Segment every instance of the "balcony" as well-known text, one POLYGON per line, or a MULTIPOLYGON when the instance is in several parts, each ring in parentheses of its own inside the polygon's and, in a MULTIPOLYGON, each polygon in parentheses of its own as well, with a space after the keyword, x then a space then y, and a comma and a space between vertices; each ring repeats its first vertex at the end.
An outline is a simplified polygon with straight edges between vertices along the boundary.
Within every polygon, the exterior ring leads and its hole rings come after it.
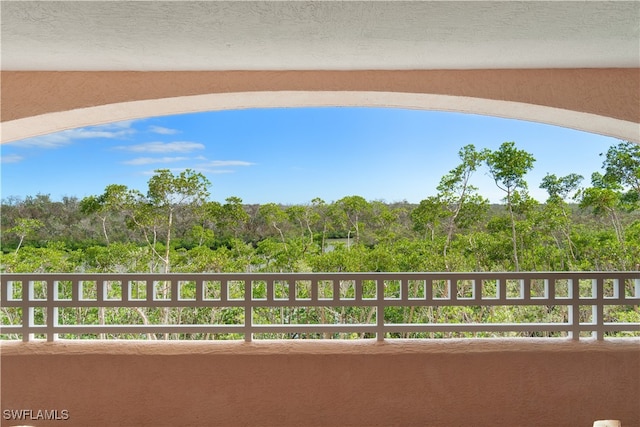
POLYGON ((591 426, 596 419, 621 419, 623 427, 640 424, 637 397, 640 393, 640 325, 633 316, 622 318, 619 313, 636 313, 640 300, 640 272, 537 272, 525 273, 176 274, 6 274, 2 276, 2 425, 41 425, 38 415, 66 417, 64 425, 194 426, 198 425, 317 426, 463 425, 486 426, 591 426), (208 322, 193 322, 188 313, 206 311, 208 322), (530 316, 504 317, 511 312, 530 316))

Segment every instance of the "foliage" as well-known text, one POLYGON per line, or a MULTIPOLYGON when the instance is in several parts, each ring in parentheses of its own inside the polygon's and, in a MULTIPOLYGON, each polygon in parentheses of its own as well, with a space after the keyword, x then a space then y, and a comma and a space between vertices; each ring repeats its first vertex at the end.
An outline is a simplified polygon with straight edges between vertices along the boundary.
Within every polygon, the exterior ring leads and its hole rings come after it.
MULTIPOLYGON (((442 177, 433 195, 428 195, 418 204, 384 202, 351 195, 329 203, 316 197, 309 204, 284 206, 276 203, 247 205, 238 197, 228 197, 223 204, 209 200, 209 182, 203 175, 189 170, 176 175, 167 170, 159 170, 150 178, 146 194, 115 183, 106 187, 104 193, 79 200, 70 196, 56 202, 41 194, 22 200, 14 197, 2 200, 2 247, 0 271, 11 272, 261 272, 470 271, 500 271, 635 270, 640 269, 640 215, 638 179, 639 147, 624 142, 608 150, 602 173, 594 171, 589 188, 580 188, 582 177, 573 173, 560 177, 548 173, 539 184, 549 195, 542 204, 530 197, 525 174, 533 168, 535 158, 508 141, 492 152, 468 145, 459 150, 460 163, 442 177), (503 205, 490 205, 473 184, 473 175, 485 165, 504 195, 503 205)), ((116 311, 70 308, 65 321, 81 318, 91 322, 170 323, 205 321, 241 324, 242 312, 236 309, 137 309, 116 311)), ((391 309, 384 315, 397 322, 482 321, 512 321, 516 319, 556 319, 564 314, 523 308, 495 308, 488 312, 471 307, 447 307, 439 309, 391 309)), ((337 311, 321 308, 256 312, 256 321, 331 322, 335 321, 372 322, 372 312, 364 308, 346 307, 337 311)), ((612 318, 638 319, 637 307, 621 312, 606 313, 612 318)), ((9 322, 18 315, 4 309, 0 314, 3 322, 9 322)), ((215 338, 210 336, 194 336, 190 338, 215 338)))
POLYGON ((497 151, 487 153, 486 160, 490 173, 494 180, 498 188, 506 193, 505 199, 508 211, 510 216, 514 266, 516 271, 520 270, 517 227, 514 209, 520 205, 523 207, 529 204, 529 197, 527 193, 527 184, 524 178, 525 174, 533 168, 533 164, 535 160, 531 154, 523 150, 516 149, 514 142, 504 142, 497 151))
POLYGON ((546 202, 539 203, 528 195, 525 177, 536 159, 508 141, 495 151, 477 150, 470 144, 459 150, 459 164, 443 176, 433 194, 416 205, 407 203, 386 203, 353 195, 328 203, 316 197, 309 204, 285 206, 274 203, 246 206, 239 197, 228 197, 224 203, 209 201, 209 180, 190 169, 175 175, 167 170, 158 170, 150 179, 146 194, 119 184, 108 185, 103 193, 80 200, 68 196, 58 203, 45 194, 23 199, 13 198, 2 200, 2 256, 0 269, 8 271, 62 271, 133 272, 178 271, 380 271, 467 270, 490 271, 528 270, 629 269, 639 264, 640 211, 628 193, 637 191, 638 147, 622 142, 608 151, 602 172, 593 173, 590 187, 580 188, 582 177, 573 173, 560 177, 548 173, 538 185, 549 193, 546 202), (473 184, 473 175, 485 165, 505 194, 504 205, 490 205, 473 184))

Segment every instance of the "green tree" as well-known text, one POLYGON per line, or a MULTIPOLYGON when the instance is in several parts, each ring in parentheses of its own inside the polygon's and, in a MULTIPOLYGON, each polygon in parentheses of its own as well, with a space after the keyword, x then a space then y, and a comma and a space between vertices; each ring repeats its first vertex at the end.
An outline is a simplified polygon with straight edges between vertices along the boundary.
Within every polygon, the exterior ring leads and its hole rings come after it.
POLYGON ((258 212, 259 216, 264 220, 264 222, 275 229, 280 237, 281 241, 286 249, 286 240, 283 228, 288 219, 287 214, 278 204, 274 203, 268 203, 260 206, 258 212))
POLYGON ((312 218, 314 219, 314 228, 318 233, 318 229, 321 236, 320 248, 321 252, 324 252, 326 247, 326 237, 331 225, 330 206, 322 199, 317 197, 311 200, 313 212, 312 218))
POLYGON ((80 212, 86 215, 96 214, 101 219, 103 235, 108 246, 110 242, 107 226, 107 220, 111 214, 121 211, 123 203, 126 198, 126 193, 130 190, 124 185, 113 184, 107 186, 102 195, 96 196, 89 196, 82 199, 79 204, 80 212))
POLYGON ((434 241, 437 228, 439 227, 442 221, 446 216, 445 210, 443 208, 443 204, 437 196, 431 196, 419 202, 420 203, 416 208, 412 210, 411 215, 414 230, 423 235, 425 239, 429 236, 431 241, 434 241))
POLYGON ((164 256, 160 256, 164 266, 164 273, 170 272, 170 255, 172 234, 174 227, 175 215, 178 208, 184 208, 188 210, 196 210, 204 204, 209 196, 208 188, 211 184, 205 176, 190 169, 185 170, 176 175, 172 174, 168 169, 155 170, 155 175, 151 177, 148 183, 148 190, 146 198, 141 204, 143 217, 148 215, 147 220, 151 219, 153 223, 160 223, 163 229, 165 238, 164 243, 165 249, 164 256))
POLYGON ((569 206, 566 201, 569 196, 576 192, 583 178, 581 175, 573 173, 562 177, 558 177, 554 174, 547 174, 543 179, 539 187, 545 189, 549 196, 543 209, 542 216, 544 222, 548 227, 547 231, 554 239, 559 251, 565 246, 561 244, 561 240, 565 241, 570 255, 570 264, 576 261, 575 245, 571 237, 572 227, 571 211, 569 206), (556 235, 559 232, 561 236, 556 235))
POLYGON ((640 145, 630 142, 622 142, 614 146, 610 147, 606 154, 603 166, 605 173, 602 178, 605 183, 610 187, 620 186, 624 189, 629 189, 625 197, 627 201, 635 203, 640 202, 640 145))
POLYGON ((1 271, 11 273, 27 273, 31 272, 38 273, 46 273, 73 272, 77 266, 78 262, 72 258, 62 242, 49 242, 45 247, 36 247, 25 245, 20 251, 7 254, 3 254, 1 271))
POLYGON ((346 196, 334 203, 337 210, 338 217, 347 231, 348 247, 350 247, 351 232, 355 231, 355 242, 357 245, 360 241, 361 231, 363 226, 362 219, 371 209, 371 205, 367 200, 360 196, 346 196))
POLYGON ((305 247, 307 248, 313 244, 313 240, 314 234, 311 225, 318 220, 319 215, 315 211, 311 205, 293 205, 286 208, 285 211, 289 219, 289 221, 296 225, 300 232, 300 237, 306 241, 305 247))
POLYGON ((372 244, 377 244, 381 242, 389 242, 396 238, 399 232, 398 227, 398 219, 402 212, 402 208, 393 208, 381 201, 372 201, 370 204, 370 215, 371 219, 370 223, 372 244))
POLYGON ((590 208, 595 215, 600 216, 605 215, 609 217, 615 234, 616 239, 623 253, 625 250, 625 243, 624 228, 620 216, 621 210, 623 206, 623 194, 620 190, 620 186, 616 183, 606 180, 602 174, 598 172, 593 172, 591 179, 592 186, 581 191, 579 195, 579 206, 582 208, 590 208))
POLYGON ((231 196, 226 199, 224 205, 214 201, 210 201, 203 204, 202 209, 201 223, 192 229, 192 233, 198 241, 198 245, 202 245, 205 241, 212 245, 217 237, 217 244, 224 242, 228 243, 230 240, 239 238, 244 228, 251 218, 244 208, 241 197, 231 196))
MULTIPOLYGON (((185 212, 199 210, 209 196, 208 188, 211 184, 203 175, 188 169, 176 175, 165 169, 155 170, 155 174, 148 180, 148 190, 146 195, 122 185, 109 185, 101 196, 85 198, 82 203, 85 213, 98 213, 103 215, 107 212, 117 211, 124 215, 128 226, 141 232, 149 248, 157 259, 163 264, 165 273, 170 272, 171 267, 170 256, 176 213, 180 208, 185 212), (161 253, 158 244, 160 237, 164 237, 164 253, 161 253)), ((155 269, 152 263, 151 270, 155 269)))
POLYGON ((221 222, 224 227, 230 231, 234 238, 238 238, 244 226, 249 220, 249 216, 243 206, 243 202, 240 197, 232 196, 225 199, 226 203, 222 207, 222 212, 221 222))
POLYGON ((620 266, 624 268, 631 263, 632 265, 638 263, 631 256, 637 246, 633 241, 629 243, 626 235, 625 224, 622 218, 622 213, 636 211, 640 206, 640 146, 630 142, 622 142, 608 149, 603 164, 604 174, 597 172, 593 173, 591 179, 591 187, 582 190, 579 195, 580 207, 589 209, 597 216, 605 216, 609 218, 619 249, 619 258, 620 266))
POLYGON ((16 225, 5 232, 19 236, 19 242, 15 251, 16 255, 17 254, 26 238, 34 234, 38 230, 44 226, 43 222, 37 219, 27 218, 19 218, 16 225))
POLYGON ((519 271, 520 265, 518 254, 518 243, 516 227, 516 220, 514 212, 514 200, 516 197, 523 198, 519 192, 526 192, 527 184, 524 178, 525 174, 533 168, 534 158, 531 154, 523 150, 516 149, 514 142, 504 142, 498 150, 488 153, 486 161, 496 185, 501 190, 506 193, 505 199, 511 223, 511 236, 513 252, 513 258, 516 271, 519 271))
POLYGON ((442 177, 437 187, 438 193, 438 199, 442 207, 445 211, 444 216, 446 219, 446 237, 443 249, 443 256, 447 270, 449 270, 449 265, 447 261, 447 253, 453 237, 456 225, 460 223, 461 215, 467 211, 471 212, 473 210, 464 210, 469 203, 477 205, 486 205, 488 202, 477 193, 478 188, 470 184, 470 179, 473 174, 482 164, 487 158, 489 154, 489 150, 476 151, 475 146, 470 144, 463 147, 458 153, 461 163, 442 177))

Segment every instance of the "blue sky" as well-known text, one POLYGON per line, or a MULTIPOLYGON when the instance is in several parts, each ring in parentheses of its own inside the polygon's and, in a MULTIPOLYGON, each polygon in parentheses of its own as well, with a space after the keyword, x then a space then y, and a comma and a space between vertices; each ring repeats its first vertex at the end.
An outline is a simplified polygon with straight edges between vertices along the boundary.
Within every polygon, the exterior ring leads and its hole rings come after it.
MULTIPOLYGON (((305 204, 317 196, 329 203, 349 195, 359 195, 369 200, 417 202, 435 193, 440 178, 459 163, 457 152, 465 145, 472 144, 479 148, 497 149, 504 141, 513 141, 536 158, 534 168, 526 177, 531 195, 542 202, 547 194, 537 186, 548 172, 560 176, 572 173, 583 174, 587 186, 592 172, 601 170, 603 158, 598 155, 620 141, 613 138, 537 123, 467 114, 401 109, 325 107, 320 108, 282 108, 218 111, 149 118, 70 130, 1 145, 1 197, 49 194, 55 201, 64 196, 82 197, 101 194, 108 184, 122 184, 145 192, 148 180, 155 169, 166 168, 176 173, 188 168, 201 172, 212 182, 211 199, 223 202, 228 196, 238 196, 246 203, 262 203, 305 204)), ((497 203, 502 195, 488 175, 486 168, 481 168, 472 179, 483 195, 497 203)))

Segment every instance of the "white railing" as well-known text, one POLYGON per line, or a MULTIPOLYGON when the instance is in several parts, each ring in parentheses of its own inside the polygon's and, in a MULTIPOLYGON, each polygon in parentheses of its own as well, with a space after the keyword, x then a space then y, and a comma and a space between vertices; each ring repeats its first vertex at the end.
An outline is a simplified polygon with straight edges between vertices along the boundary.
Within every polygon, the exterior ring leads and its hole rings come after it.
POLYGON ((586 336, 602 339, 612 335, 640 336, 640 272, 528 272, 524 273, 373 273, 139 274, 4 274, 1 279, 2 338, 27 341, 35 339, 128 337, 188 339, 241 338, 250 341, 255 338, 351 338, 438 337, 531 336, 580 338, 586 336))

